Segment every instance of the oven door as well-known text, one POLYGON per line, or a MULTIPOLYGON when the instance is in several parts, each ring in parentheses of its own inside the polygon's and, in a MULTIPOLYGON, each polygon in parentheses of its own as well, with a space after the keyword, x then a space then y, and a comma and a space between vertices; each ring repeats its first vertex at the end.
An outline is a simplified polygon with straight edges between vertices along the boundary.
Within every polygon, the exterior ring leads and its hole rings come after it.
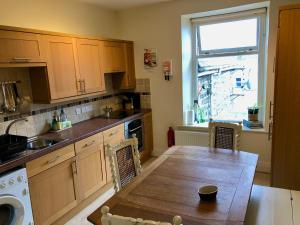
POLYGON ((0 198, 0 225, 22 225, 24 218, 24 206, 22 202, 17 198, 13 196, 9 195, 1 195, 0 198))
POLYGON ((136 120, 129 122, 125 126, 125 131, 126 129, 125 135, 126 133, 126 138, 132 138, 132 135, 135 134, 137 139, 138 139, 138 150, 141 152, 143 149, 143 123, 141 119, 136 119, 136 120))

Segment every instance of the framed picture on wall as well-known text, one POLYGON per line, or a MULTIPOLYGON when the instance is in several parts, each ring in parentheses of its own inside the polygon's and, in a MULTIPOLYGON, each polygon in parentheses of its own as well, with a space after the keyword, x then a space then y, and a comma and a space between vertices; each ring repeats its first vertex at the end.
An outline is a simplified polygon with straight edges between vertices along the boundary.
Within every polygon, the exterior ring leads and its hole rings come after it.
POLYGON ((152 48, 150 50, 150 48, 148 49, 144 49, 144 67, 145 69, 149 69, 157 66, 157 50, 152 48))

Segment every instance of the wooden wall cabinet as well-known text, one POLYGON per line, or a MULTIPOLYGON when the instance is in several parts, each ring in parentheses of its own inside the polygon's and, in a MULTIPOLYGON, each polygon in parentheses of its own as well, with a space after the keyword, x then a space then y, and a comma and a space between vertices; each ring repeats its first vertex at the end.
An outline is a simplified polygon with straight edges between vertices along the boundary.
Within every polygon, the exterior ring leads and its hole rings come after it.
MULTIPOLYGON (((75 61, 75 54, 73 46, 73 39, 69 37, 56 36, 48 35, 41 35, 41 51, 46 60, 47 64, 48 79, 49 85, 50 90, 51 100, 55 100, 69 97, 76 96, 81 93, 77 90, 77 85, 78 75, 76 70, 75 61)), ((44 85, 46 85, 47 80, 44 85)))
POLYGON ((50 32, 27 29, 0 26, 0 67, 30 67, 30 79, 31 81, 33 102, 38 103, 55 103, 70 100, 77 99, 83 96, 92 96, 105 90, 104 73, 114 74, 113 79, 113 85, 115 89, 131 89, 135 88, 135 81, 134 58, 133 43, 120 40, 116 40, 78 37, 74 35, 61 34, 50 32))
POLYGON ((144 149, 141 153, 141 162, 143 163, 148 160, 151 156, 153 149, 153 134, 152 117, 152 113, 150 112, 145 114, 144 113, 143 120, 144 140, 144 149))
POLYGON ((103 141, 103 137, 102 133, 100 133, 75 143, 75 149, 77 156, 76 162, 77 166, 78 176, 78 186, 79 190, 78 192, 81 200, 85 199, 98 190, 106 184, 106 166, 104 150, 103 141))
POLYGON ((300 5, 293 5, 290 7, 281 7, 279 14, 279 20, 276 65, 275 87, 274 98, 274 110, 272 144, 272 186, 295 190, 300 190, 300 172, 299 161, 300 157, 299 126, 300 96, 300 66, 299 62, 300 54, 300 31, 299 27, 300 15, 300 5))
POLYGON ((125 54, 124 43, 120 42, 112 41, 103 41, 102 44, 102 49, 103 69, 104 73, 112 73, 125 72, 125 54))
POLYGON ((96 40, 84 39, 68 37, 47 35, 41 35, 41 49, 42 55, 46 60, 47 64, 47 68, 30 68, 32 87, 38 87, 32 90, 34 102, 54 102, 61 101, 65 99, 76 98, 79 96, 100 92, 105 90, 104 74, 101 69, 101 42, 96 40))
POLYGON ((40 62, 44 61, 41 54, 39 43, 39 35, 37 34, 21 32, 13 31, 0 30, 0 63, 21 63, 40 62))
POLYGON ((83 94, 87 94, 104 91, 105 87, 104 74, 102 70, 101 59, 101 42, 97 40, 82 39, 76 38, 76 49, 77 55, 76 62, 79 77, 77 81, 78 83, 79 91, 83 94))
POLYGON ((134 48, 133 43, 124 43, 125 57, 125 72, 123 73, 118 73, 113 75, 113 85, 115 89, 134 89, 136 86, 135 68, 134 59, 134 48))

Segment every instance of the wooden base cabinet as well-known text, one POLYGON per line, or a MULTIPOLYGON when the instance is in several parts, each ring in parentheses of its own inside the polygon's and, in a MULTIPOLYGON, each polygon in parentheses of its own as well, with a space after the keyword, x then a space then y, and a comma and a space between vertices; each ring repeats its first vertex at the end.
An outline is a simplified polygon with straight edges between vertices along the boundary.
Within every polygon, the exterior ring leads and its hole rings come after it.
POLYGON ((107 184, 112 182, 111 171, 108 158, 105 154, 105 145, 109 144, 114 145, 119 143, 125 139, 124 134, 124 123, 100 133, 94 135, 70 145, 52 152, 46 155, 29 162, 26 165, 27 172, 29 179, 29 188, 35 224, 38 225, 48 225, 53 223, 59 219, 76 206, 80 207, 80 203, 87 199, 107 184))
MULTIPOLYGON (((121 124, 117 126, 107 130, 103 132, 104 146, 107 146, 108 144, 113 145, 115 145, 119 143, 124 140, 125 140, 125 133, 124 135, 125 129, 124 124, 121 124)), ((107 175, 107 183, 113 182, 112 181, 112 175, 111 170, 109 157, 105 154, 106 169, 107 175)))
POLYGON ((76 153, 78 153, 76 161, 78 174, 78 193, 81 200, 85 199, 105 185, 106 185, 106 168, 104 150, 102 133, 100 133, 95 135, 76 143, 75 144, 75 149, 76 153))
POLYGON ((141 153, 141 162, 143 163, 148 160, 151 156, 153 149, 153 134, 152 117, 152 113, 150 112, 151 113, 146 113, 143 117, 144 138, 144 149, 141 153))
POLYGON ((29 178, 29 187, 30 191, 31 201, 35 224, 38 225, 47 225, 51 224, 66 213, 77 205, 77 198, 75 188, 75 183, 74 181, 76 178, 75 160, 72 158, 49 169, 44 171, 33 177, 29 178))

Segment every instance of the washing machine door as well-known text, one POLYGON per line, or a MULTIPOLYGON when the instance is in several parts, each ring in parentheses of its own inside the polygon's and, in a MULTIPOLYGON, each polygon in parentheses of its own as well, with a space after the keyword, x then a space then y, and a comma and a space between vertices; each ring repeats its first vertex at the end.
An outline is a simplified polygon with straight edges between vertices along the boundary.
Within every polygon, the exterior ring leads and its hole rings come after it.
POLYGON ((4 195, 0 196, 0 225, 22 225, 24 218, 24 206, 22 202, 17 198, 13 196, 9 195, 4 195))

